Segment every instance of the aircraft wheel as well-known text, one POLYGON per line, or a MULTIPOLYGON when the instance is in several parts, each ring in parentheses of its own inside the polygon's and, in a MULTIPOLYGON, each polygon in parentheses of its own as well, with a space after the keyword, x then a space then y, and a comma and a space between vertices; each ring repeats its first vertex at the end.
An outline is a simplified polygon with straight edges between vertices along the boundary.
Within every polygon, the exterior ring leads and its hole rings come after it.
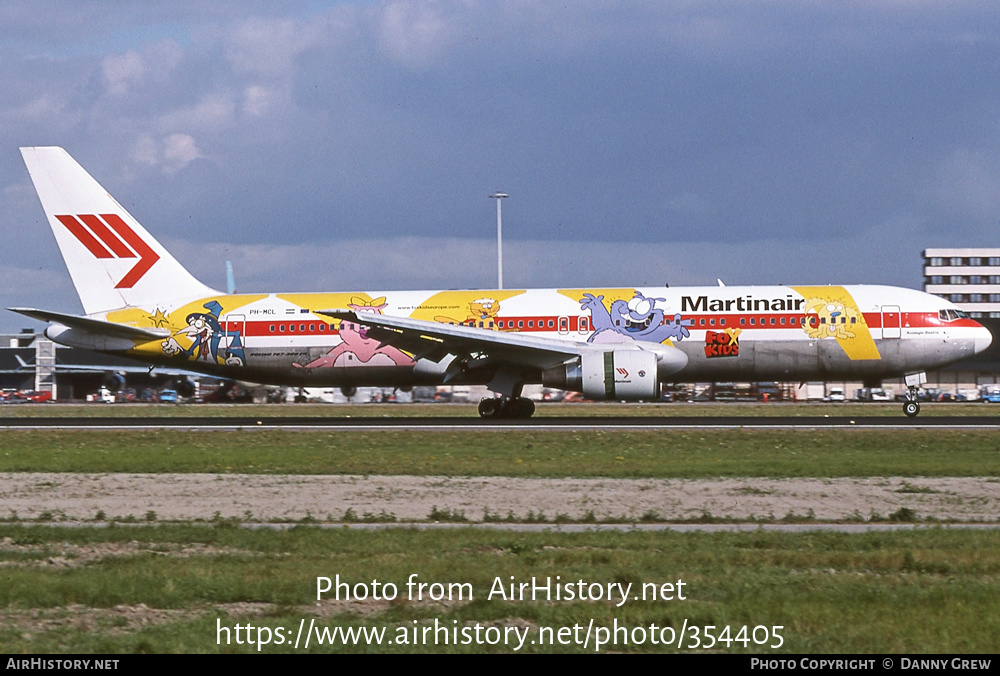
POLYGON ((509 406, 509 418, 527 419, 531 417, 535 411, 535 405, 532 400, 524 397, 518 397, 511 400, 509 406))
POLYGON ((915 401, 906 401, 903 406, 903 410, 905 414, 909 417, 914 417, 918 415, 920 410, 919 403, 915 401))
POLYGON ((482 398, 478 406, 479 415, 483 418, 495 418, 499 416, 502 409, 502 400, 492 397, 482 398))

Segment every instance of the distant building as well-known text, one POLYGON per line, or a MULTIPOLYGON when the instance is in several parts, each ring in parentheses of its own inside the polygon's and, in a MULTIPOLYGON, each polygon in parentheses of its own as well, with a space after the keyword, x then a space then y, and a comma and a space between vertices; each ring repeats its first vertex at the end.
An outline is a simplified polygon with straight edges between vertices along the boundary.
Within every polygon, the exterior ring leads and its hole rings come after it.
POLYGON ((923 250, 925 291, 953 302, 975 318, 1000 318, 1000 248, 942 248, 923 250))

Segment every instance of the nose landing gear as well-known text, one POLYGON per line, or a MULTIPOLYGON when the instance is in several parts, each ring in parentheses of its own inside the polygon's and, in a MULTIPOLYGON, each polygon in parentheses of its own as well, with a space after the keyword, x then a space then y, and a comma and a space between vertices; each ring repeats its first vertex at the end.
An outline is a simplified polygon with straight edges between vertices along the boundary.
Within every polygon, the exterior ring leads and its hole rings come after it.
POLYGON ((912 374, 905 376, 904 381, 908 390, 903 407, 904 414, 909 417, 916 417, 920 411, 920 406, 917 400, 917 395, 919 387, 927 382, 926 374, 923 372, 912 374))

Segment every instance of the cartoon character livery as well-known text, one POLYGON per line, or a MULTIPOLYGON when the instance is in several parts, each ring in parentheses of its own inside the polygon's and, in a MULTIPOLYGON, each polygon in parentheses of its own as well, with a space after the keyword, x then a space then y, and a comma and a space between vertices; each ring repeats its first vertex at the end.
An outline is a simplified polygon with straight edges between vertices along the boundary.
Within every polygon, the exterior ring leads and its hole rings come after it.
POLYGON ((666 319, 664 310, 656 307, 656 302, 665 302, 666 298, 646 298, 638 289, 631 301, 615 300, 611 305, 610 311, 604 306, 604 295, 596 296, 586 292, 580 300, 581 309, 590 311, 593 333, 587 340, 592 343, 624 343, 634 341, 661 343, 671 339, 681 340, 690 336, 691 321, 682 319, 681 314, 676 314, 670 319, 666 319))
POLYGON ((161 344, 164 355, 179 356, 231 366, 243 366, 246 362, 240 331, 224 329, 220 322, 221 304, 214 300, 204 304, 207 313, 190 313, 186 318, 186 327, 180 330, 161 344), (184 349, 177 340, 177 336, 183 336, 190 340, 190 346, 184 349), (223 350, 220 354, 220 345, 223 350))
POLYGON ((183 364, 185 369, 258 383, 350 388, 363 386, 484 385, 497 395, 480 401, 479 414, 485 417, 528 417, 535 405, 521 393, 527 383, 576 391, 593 400, 649 401, 659 399, 662 385, 678 382, 860 380, 872 387, 886 378, 904 377, 910 390, 904 413, 917 415, 916 390, 925 372, 986 350, 992 339, 987 330, 947 300, 917 291, 887 286, 810 286, 487 290, 226 294, 202 284, 60 147, 28 147, 21 150, 49 224, 82 303, 82 315, 26 307, 11 310, 50 323, 44 333, 57 343, 127 356, 153 366, 183 364))
MULTIPOLYGON (((361 366, 395 365, 400 366, 413 365, 413 359, 398 349, 389 345, 384 345, 368 336, 368 327, 353 321, 342 320, 339 325, 339 334, 342 342, 324 355, 305 364, 293 363, 294 366, 310 369, 361 366)), ((360 318, 366 313, 380 314, 387 306, 385 296, 369 301, 355 297, 348 307, 359 313, 360 318)))

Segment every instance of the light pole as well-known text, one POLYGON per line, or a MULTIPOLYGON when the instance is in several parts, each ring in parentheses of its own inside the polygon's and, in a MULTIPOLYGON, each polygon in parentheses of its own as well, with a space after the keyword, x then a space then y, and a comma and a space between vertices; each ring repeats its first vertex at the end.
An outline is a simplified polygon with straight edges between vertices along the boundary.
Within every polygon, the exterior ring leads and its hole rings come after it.
POLYGON ((497 252, 498 290, 503 290, 503 273, 502 250, 502 212, 501 205, 502 199, 508 197, 506 193, 496 192, 488 197, 496 199, 497 209, 497 252))

